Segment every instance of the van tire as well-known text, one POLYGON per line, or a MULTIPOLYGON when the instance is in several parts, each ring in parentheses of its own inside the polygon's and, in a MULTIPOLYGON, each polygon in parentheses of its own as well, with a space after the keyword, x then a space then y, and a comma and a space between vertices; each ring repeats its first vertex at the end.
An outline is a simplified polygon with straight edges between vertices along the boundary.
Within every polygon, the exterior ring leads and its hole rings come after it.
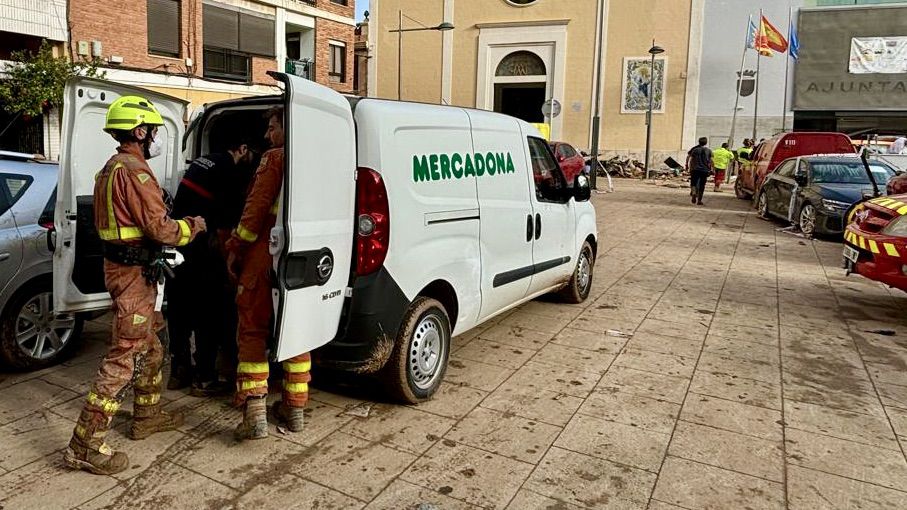
POLYGON ((594 253, 590 244, 587 240, 583 245, 579 255, 575 269, 568 283, 558 294, 561 299, 568 303, 576 304, 584 302, 590 294, 592 284, 595 260, 594 253))
POLYGON ((418 297, 409 306, 403 318, 395 343, 394 350, 381 372, 380 377, 387 391, 394 399, 407 404, 415 404, 430 399, 440 386, 447 368, 451 339, 451 328, 448 313, 442 304, 437 300, 425 297, 418 297), (424 369, 428 365, 430 373, 420 375, 427 376, 428 380, 419 381, 420 371, 424 369))
POLYGON ((742 180, 739 174, 738 177, 735 181, 734 189, 735 195, 738 199, 747 200, 752 198, 752 195, 744 190, 742 186, 742 180))

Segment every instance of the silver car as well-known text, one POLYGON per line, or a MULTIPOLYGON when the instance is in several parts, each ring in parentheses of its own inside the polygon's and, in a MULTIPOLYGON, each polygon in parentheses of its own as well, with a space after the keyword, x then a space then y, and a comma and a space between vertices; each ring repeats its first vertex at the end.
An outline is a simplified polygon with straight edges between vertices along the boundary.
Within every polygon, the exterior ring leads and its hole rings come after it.
POLYGON ((58 168, 56 164, 35 161, 31 155, 0 151, 0 362, 8 368, 30 370, 54 364, 69 354, 77 342, 82 326, 82 319, 72 314, 56 314, 53 309, 52 289, 53 213, 56 192, 58 168))

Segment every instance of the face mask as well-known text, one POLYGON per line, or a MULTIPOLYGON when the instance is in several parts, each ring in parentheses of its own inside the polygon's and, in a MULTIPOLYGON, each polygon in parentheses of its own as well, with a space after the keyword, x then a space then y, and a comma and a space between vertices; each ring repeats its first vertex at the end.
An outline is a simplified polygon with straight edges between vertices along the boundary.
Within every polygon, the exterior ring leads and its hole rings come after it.
POLYGON ((163 153, 164 149, 163 145, 159 139, 155 139, 147 146, 147 151, 146 158, 149 159, 159 156, 163 153))

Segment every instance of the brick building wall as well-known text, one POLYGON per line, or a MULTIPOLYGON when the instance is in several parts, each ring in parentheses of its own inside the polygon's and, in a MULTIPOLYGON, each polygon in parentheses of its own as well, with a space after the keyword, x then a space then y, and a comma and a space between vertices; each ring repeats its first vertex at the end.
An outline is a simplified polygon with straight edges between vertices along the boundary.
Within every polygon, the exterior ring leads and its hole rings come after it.
MULTIPOLYGON (((318 83, 325 84, 338 91, 348 93, 353 92, 354 39, 354 27, 319 17, 316 21, 316 34, 315 38, 316 52, 315 79, 318 83), (329 81, 330 40, 341 42, 346 45, 345 80, 341 83, 333 83, 329 81)), ((330 0, 322 0, 327 4, 330 0)))
MULTIPOLYGON (((180 56, 176 58, 148 54, 147 27, 147 2, 143 0, 70 0, 71 51, 73 55, 78 55, 78 41, 100 41, 102 45, 102 56, 104 60, 113 55, 122 57, 124 62, 115 66, 119 68, 203 77, 203 0, 180 0, 180 56), (192 59, 193 65, 190 69, 184 62, 187 57, 192 59)), ((316 81, 343 92, 352 92, 354 52, 354 27, 322 18, 316 18, 316 81), (344 42, 346 46, 346 80, 342 83, 330 83, 328 74, 329 56, 329 40, 344 42)), ((272 85, 276 82, 267 75, 268 71, 277 70, 276 58, 252 56, 251 84, 272 85)), ((352 18, 354 14, 354 0, 348 0, 346 7, 327 0, 316 0, 316 7, 331 13, 352 18)))

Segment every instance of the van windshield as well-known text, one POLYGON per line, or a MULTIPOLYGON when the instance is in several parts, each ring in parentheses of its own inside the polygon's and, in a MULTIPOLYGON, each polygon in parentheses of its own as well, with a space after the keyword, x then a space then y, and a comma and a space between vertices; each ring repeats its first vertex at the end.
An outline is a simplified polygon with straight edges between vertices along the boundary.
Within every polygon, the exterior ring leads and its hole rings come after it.
MULTIPOLYGON (((813 176, 813 182, 820 183, 870 184, 870 181, 861 162, 855 160, 854 162, 816 163, 812 164, 813 176)), ((870 169, 878 185, 883 185, 887 183, 889 179, 895 175, 894 170, 887 166, 875 164, 870 164, 870 169)))

